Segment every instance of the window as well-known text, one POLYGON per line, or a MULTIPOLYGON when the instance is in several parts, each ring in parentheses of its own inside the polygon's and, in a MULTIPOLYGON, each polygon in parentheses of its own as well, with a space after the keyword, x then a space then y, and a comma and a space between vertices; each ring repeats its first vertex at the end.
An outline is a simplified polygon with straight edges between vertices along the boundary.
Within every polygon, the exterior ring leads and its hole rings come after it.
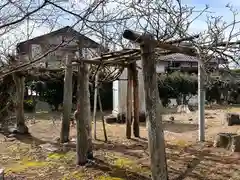
POLYGON ((179 62, 173 62, 172 65, 174 67, 180 67, 181 63, 179 62))
POLYGON ((179 62, 171 61, 169 62, 168 63, 168 67, 180 67, 181 65, 181 63, 179 62))

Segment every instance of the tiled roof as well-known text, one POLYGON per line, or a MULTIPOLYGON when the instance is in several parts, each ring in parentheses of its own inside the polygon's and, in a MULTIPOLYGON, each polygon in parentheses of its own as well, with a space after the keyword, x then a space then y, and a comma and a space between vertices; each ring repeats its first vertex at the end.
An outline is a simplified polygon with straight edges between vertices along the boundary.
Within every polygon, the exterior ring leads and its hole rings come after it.
POLYGON ((25 50, 23 48, 29 44, 38 44, 38 41, 44 38, 45 37, 49 37, 57 35, 64 35, 69 34, 73 36, 77 39, 81 39, 90 43, 90 47, 93 48, 97 48, 101 46, 101 45, 94 41, 88 37, 83 35, 69 26, 66 26, 66 27, 59 29, 55 31, 50 32, 50 33, 35 37, 35 38, 24 41, 17 44, 17 52, 20 53, 25 50))
MULTIPOLYGON (((157 59, 160 61, 172 61, 187 62, 185 61, 190 62, 198 62, 198 58, 193 56, 190 56, 178 53, 174 53, 172 54, 167 55, 163 56, 161 56, 157 59)), ((220 62, 220 64, 224 63, 223 64, 227 62, 227 60, 222 58, 219 58, 220 62)), ((218 63, 218 59, 217 58, 213 58, 208 62, 214 62, 218 63)))

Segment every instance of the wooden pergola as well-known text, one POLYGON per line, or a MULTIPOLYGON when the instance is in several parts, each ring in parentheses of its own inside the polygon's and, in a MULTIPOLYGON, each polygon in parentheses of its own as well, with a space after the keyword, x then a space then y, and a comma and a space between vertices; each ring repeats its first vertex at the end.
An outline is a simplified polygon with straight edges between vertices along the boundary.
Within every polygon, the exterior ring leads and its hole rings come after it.
MULTIPOLYGON (((133 132, 135 137, 139 137, 139 92, 138 71, 138 67, 135 61, 141 60, 144 55, 142 48, 139 49, 124 49, 119 51, 104 53, 97 57, 90 59, 85 59, 83 58, 75 60, 70 64, 65 65, 69 68, 72 66, 78 66, 83 63, 93 65, 95 66, 95 71, 89 72, 94 76, 98 74, 97 71, 104 68, 108 66, 117 67, 122 70, 120 71, 121 73, 125 67, 128 71, 127 80, 127 98, 126 129, 126 137, 131 139, 131 125, 133 121, 133 132)), ((154 54, 160 55, 164 55, 174 53, 181 53, 193 56, 195 56, 198 54, 194 48, 181 46, 179 44, 184 41, 188 41, 199 37, 197 35, 186 38, 184 38, 167 42, 163 42, 152 40, 151 43, 154 44, 154 50, 151 52, 154 58, 154 54)), ((141 47, 145 41, 144 36, 135 33, 128 30, 124 32, 123 36, 128 39, 134 42, 139 43, 141 47)), ((112 71, 112 76, 114 73, 112 71)))
MULTIPOLYGON (((83 152, 86 153, 92 150, 91 143, 86 148, 81 146, 81 142, 88 142, 88 139, 86 135, 91 136, 91 121, 85 122, 90 118, 86 108, 89 105, 88 94, 85 93, 88 91, 89 70, 86 64, 92 64, 97 66, 97 70, 106 66, 112 66, 126 68, 128 69, 127 88, 127 102, 126 135, 127 138, 131 138, 131 125, 133 119, 133 131, 135 137, 139 137, 139 108, 138 77, 137 73, 138 73, 136 61, 141 59, 144 73, 144 83, 146 106, 148 119, 149 148, 152 167, 152 171, 153 179, 167 179, 167 171, 163 130, 161 118, 161 103, 159 103, 159 97, 157 88, 156 67, 155 51, 160 49, 160 54, 181 53, 192 56, 197 56, 198 54, 195 48, 179 46, 179 43, 183 41, 191 40, 198 37, 198 36, 191 37, 167 42, 156 41, 150 34, 143 34, 143 35, 127 30, 123 33, 123 37, 140 45, 140 49, 125 50, 103 54, 98 57, 90 59, 86 59, 80 58, 73 63, 68 61, 66 64, 65 79, 65 88, 69 88, 71 85, 70 77, 72 72, 72 66, 75 65, 78 67, 78 81, 79 86, 78 99, 78 104, 76 112, 79 116, 77 126, 77 131, 82 132, 77 141, 77 149, 79 145, 79 152, 83 152), (132 115, 132 110, 134 111, 133 116, 132 115), (84 131, 84 127, 88 127, 84 131)), ((71 97, 71 93, 66 93, 64 96, 64 100, 69 107, 71 97)), ((86 162, 85 158, 78 156, 78 164, 86 162)), ((96 71, 96 78, 95 85, 98 81, 98 74, 96 71)), ((79 45, 79 54, 81 58, 81 45, 79 45)), ((69 112, 66 106, 66 113, 69 112)), ((66 117, 66 122, 68 121, 66 117)))
MULTIPOLYGON (((78 70, 77 74, 78 82, 78 104, 76 112, 78 138, 77 139, 77 150, 78 156, 77 164, 82 164, 86 163, 86 158, 84 155, 91 151, 92 151, 88 136, 91 136, 91 126, 90 115, 88 111, 89 103, 88 89, 89 71, 87 64, 90 64, 94 66, 92 73, 96 78, 95 85, 98 81, 98 74, 97 72, 105 67, 116 67, 121 69, 118 73, 119 75, 123 68, 128 68, 127 89, 127 113, 126 134, 127 138, 131 138, 131 125, 133 120, 134 133, 135 137, 139 137, 139 105, 138 82, 137 74, 138 72, 136 61, 141 59, 144 77, 144 81, 145 97, 148 120, 149 148, 152 167, 152 179, 162 179, 167 180, 167 175, 164 139, 163 136, 163 129, 161 119, 161 103, 159 103, 159 97, 157 88, 156 69, 156 61, 155 53, 158 52, 158 55, 165 55, 171 53, 180 53, 192 56, 199 56, 198 50, 193 47, 188 47, 180 45, 182 41, 189 41, 199 37, 198 36, 194 36, 166 42, 155 40, 151 34, 139 34, 129 30, 123 32, 123 37, 131 41, 140 45, 140 49, 127 49, 120 51, 104 53, 98 57, 90 59, 79 58, 78 60, 66 59, 64 94, 64 107, 62 127, 62 132, 68 128, 72 104, 72 84, 73 66, 77 66, 78 70), (134 114, 132 117, 132 110, 134 110, 134 114), (86 147, 81 144, 86 143, 86 147), (134 102, 132 106, 132 101, 134 102)), ((204 91, 203 87, 203 83, 201 79, 202 63, 200 59, 198 72, 199 74, 199 108, 200 136, 200 140, 204 140, 204 100, 203 95, 204 91)), ((11 67, 6 69, 0 73, 0 77, 23 71, 37 71, 37 69, 32 68, 32 63, 38 62, 48 54, 46 53, 29 63, 15 64, 11 67)), ((22 91, 23 86, 21 84, 17 90, 21 94, 19 100, 23 101, 22 91)), ((63 142, 68 139, 65 134, 61 134, 61 138, 63 142)), ((78 48, 80 57, 82 57, 81 43, 78 48)), ((232 42, 220 43, 219 46, 223 46, 232 42)), ((23 107, 18 110, 22 111, 23 107)), ((49 51, 50 53, 54 51, 54 50, 49 51)), ((116 73, 114 70, 112 73, 116 73)))
MULTIPOLYGON (((4 70, 0 75, 0 77, 15 72, 27 72, 31 74, 44 74, 44 72, 49 72, 56 73, 61 72, 65 69, 65 92, 69 91, 69 93, 64 93, 64 101, 66 105, 66 109, 67 114, 64 119, 69 119, 70 115, 70 111, 69 109, 72 105, 71 101, 72 97, 72 77, 74 73, 77 76, 78 72, 72 69, 73 65, 78 67, 82 64, 89 64, 91 67, 90 72, 91 76, 99 76, 98 70, 99 71, 107 68, 110 73, 104 76, 108 75, 107 80, 112 81, 116 80, 121 74, 125 67, 128 69, 127 82, 127 113, 126 117, 127 125, 126 134, 127 138, 131 138, 131 125, 133 120, 134 131, 134 135, 139 138, 139 95, 138 88, 139 90, 138 81, 138 68, 136 61, 144 58, 146 54, 150 54, 154 57, 155 53, 159 56, 174 53, 181 53, 192 56, 196 56, 197 54, 196 49, 191 47, 181 46, 181 42, 185 41, 189 41, 199 37, 198 35, 193 36, 170 41, 166 42, 158 41, 153 39, 149 40, 146 35, 141 35, 136 33, 129 30, 126 30, 123 34, 124 38, 128 39, 131 41, 139 44, 141 48, 139 49, 124 49, 120 51, 111 52, 103 53, 97 57, 89 59, 79 58, 81 59, 66 59, 65 68, 50 69, 46 68, 33 67, 31 63, 35 63, 39 61, 43 58, 47 56, 47 53, 43 55, 29 63, 15 64, 7 70, 4 70), (143 52, 143 48, 144 44, 150 44, 154 49, 147 53, 143 52), (134 115, 132 115, 132 111, 134 111, 134 115)), ((81 58, 81 43, 79 43, 78 50, 81 58)), ((96 78, 99 83, 102 79, 96 78)), ((67 47, 58 46, 61 48, 69 48, 67 47)), ((72 51, 74 50, 71 46, 72 51)))

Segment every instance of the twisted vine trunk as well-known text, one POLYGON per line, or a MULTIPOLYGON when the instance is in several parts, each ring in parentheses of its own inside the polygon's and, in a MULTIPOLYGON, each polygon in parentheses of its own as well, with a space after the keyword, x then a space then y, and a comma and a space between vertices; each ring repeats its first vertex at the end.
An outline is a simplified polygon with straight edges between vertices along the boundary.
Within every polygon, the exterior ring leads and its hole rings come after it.
POLYGON ((141 57, 143 70, 144 84, 145 95, 146 107, 148 119, 147 123, 148 133, 148 139, 150 155, 151 162, 151 166, 152 180, 168 180, 167 164, 166 157, 164 135, 163 131, 162 118, 162 112, 163 108, 159 96, 157 83, 156 68, 156 62, 154 50, 159 41, 155 41, 153 36, 149 34, 143 34, 141 35, 130 30, 124 30, 123 37, 127 39, 140 44, 141 52, 141 57))
POLYGON ((154 46, 151 44, 152 36, 148 36, 149 41, 147 41, 141 45, 142 58, 141 56, 142 61, 144 81, 146 108, 148 115, 148 126, 147 124, 148 132, 149 150, 150 152, 151 164, 152 180, 168 180, 167 163, 166 158, 165 145, 163 128, 162 121, 162 105, 159 96, 157 84, 156 69, 156 61, 154 57, 154 46))
POLYGON ((90 109, 90 103, 89 82, 89 72, 87 64, 82 63, 78 69, 78 106, 77 127, 77 164, 79 165, 83 165, 87 163, 87 159, 92 157, 92 125, 90 109))
POLYGON ((13 106, 13 102, 12 97, 14 93, 14 88, 15 86, 12 75, 7 75, 9 76, 2 77, 4 78, 0 80, 0 114, 0 122, 1 126, 4 126, 5 124, 5 120, 10 114, 14 109, 13 106))
POLYGON ((16 103, 15 108, 16 116, 16 126, 18 133, 23 134, 29 133, 28 132, 28 128, 25 124, 24 111, 24 100, 25 82, 25 78, 24 76, 20 76, 16 73, 13 74, 13 79, 15 83, 16 87, 16 103))
POLYGON ((64 89, 63 106, 63 114, 61 131, 60 135, 60 139, 61 143, 64 143, 69 141, 70 125, 70 121, 72 109, 72 78, 73 74, 72 67, 70 66, 72 63, 71 57, 70 59, 67 54, 66 60, 66 64, 67 66, 65 72, 64 85, 64 89))

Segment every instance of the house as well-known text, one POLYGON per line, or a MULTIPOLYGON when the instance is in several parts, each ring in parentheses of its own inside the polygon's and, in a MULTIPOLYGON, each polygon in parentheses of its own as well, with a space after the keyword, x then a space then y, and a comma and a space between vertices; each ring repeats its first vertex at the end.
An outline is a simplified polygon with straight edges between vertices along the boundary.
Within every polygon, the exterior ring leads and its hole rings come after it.
POLYGON ((74 57, 78 51, 78 41, 82 42, 84 56, 94 56, 99 50, 101 46, 96 42, 89 38, 81 34, 69 26, 65 27, 57 30, 41 36, 39 36, 17 44, 17 53, 22 61, 31 61, 41 56, 47 52, 52 49, 57 48, 56 50, 50 53, 46 57, 45 56, 41 62, 42 63, 38 63, 34 66, 42 66, 50 68, 54 68, 61 67, 64 63, 66 56, 70 58, 74 57), (60 43, 62 45, 59 47, 60 43))
MULTIPOLYGON (((166 73, 166 72, 179 70, 181 71, 193 73, 197 73, 198 65, 198 58, 196 57, 186 55, 177 53, 173 53, 175 54, 164 55, 166 56, 160 56, 157 61, 156 68, 156 72, 159 73, 166 73)), ((126 112, 127 102, 126 103, 127 85, 127 81, 114 81, 113 84, 113 114, 124 113, 126 112)), ((140 112, 144 113, 146 108, 145 105, 144 82, 142 69, 139 69, 138 72, 139 84, 140 108, 140 112)), ((225 59, 219 58, 212 58, 204 65, 207 67, 213 69, 218 69, 220 65, 225 64, 226 66, 229 62, 225 59)), ((125 69, 122 74, 120 78, 121 79, 127 79, 127 69, 125 69)), ((142 61, 137 61, 138 66, 142 68, 141 62, 142 61)))
MULTIPOLYGON (((107 50, 101 46, 101 45, 89 38, 83 35, 72 28, 68 26, 65 27, 41 36, 39 36, 17 44, 17 55, 21 61, 31 61, 43 55, 47 52, 52 49, 54 50, 45 57, 40 60, 42 61, 33 65, 36 67, 46 67, 49 69, 54 69, 61 68, 65 63, 65 58, 73 58, 78 55, 79 45, 79 41, 82 42, 83 52, 83 56, 90 59, 94 56, 98 56, 99 50, 107 50)), ((112 103, 102 103, 103 108, 112 108, 112 103)), ((107 87, 111 93, 112 87, 112 83, 103 87, 107 87)), ((43 109, 42 104, 38 105, 43 109)), ((104 100, 104 97, 101 98, 104 100)))
MULTIPOLYGON (((179 70, 184 72, 197 73, 198 67, 198 57, 195 57, 182 54, 178 53, 173 53, 175 54, 164 55, 166 56, 160 56, 157 62, 157 70, 156 68, 157 73, 161 73, 170 72, 174 71, 179 70)), ((210 58, 210 60, 206 63, 205 64, 206 67, 211 70, 214 70, 219 68, 219 65, 227 65, 228 63, 227 59, 220 58, 214 57, 215 58, 210 58)))

